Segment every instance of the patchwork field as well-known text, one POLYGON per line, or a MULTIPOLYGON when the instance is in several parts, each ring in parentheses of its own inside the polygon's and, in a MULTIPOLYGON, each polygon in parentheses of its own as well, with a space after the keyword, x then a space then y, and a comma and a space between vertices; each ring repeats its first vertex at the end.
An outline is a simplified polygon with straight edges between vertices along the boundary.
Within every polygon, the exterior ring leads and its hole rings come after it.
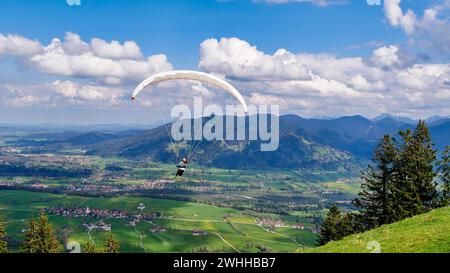
MULTIPOLYGON (((133 226, 127 226, 128 219, 105 218, 104 222, 111 225, 113 235, 121 244, 121 252, 189 252, 193 251, 230 252, 258 252, 262 251, 285 252, 295 252, 314 245, 316 236, 309 228, 314 225, 309 222, 302 223, 306 229, 295 229, 291 226, 298 224, 298 218, 268 214, 257 214, 250 212, 195 203, 149 198, 127 197, 101 198, 95 198, 72 196, 67 195, 4 190, 0 192, 0 222, 6 225, 11 248, 17 250, 22 239, 30 219, 37 216, 40 210, 51 207, 84 208, 125 211, 132 214, 145 213, 152 213, 160 215, 151 221, 142 221, 133 226), (281 220, 283 225, 279 227, 274 227, 256 223, 259 217, 273 221, 281 220), (165 231, 156 233, 151 230, 155 226, 163 227, 165 231), (205 235, 193 235, 193 230, 206 231, 205 235), (145 205, 145 209, 141 213, 137 207, 141 203, 145 205)), ((97 222, 101 219, 89 217, 68 217, 56 215, 51 215, 50 220, 55 227, 58 237, 63 245, 71 241, 76 241, 80 243, 82 248, 90 239, 98 246, 102 245, 108 232, 96 231, 88 231, 82 224, 97 222)))

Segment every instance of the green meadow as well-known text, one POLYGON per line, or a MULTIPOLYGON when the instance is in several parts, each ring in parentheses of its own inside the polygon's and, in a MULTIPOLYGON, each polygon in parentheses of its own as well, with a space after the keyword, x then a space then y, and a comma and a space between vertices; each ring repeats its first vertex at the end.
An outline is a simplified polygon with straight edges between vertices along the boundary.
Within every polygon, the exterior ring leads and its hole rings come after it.
POLYGON ((374 230, 368 231, 364 233, 352 235, 339 241, 331 242, 322 247, 311 249, 301 250, 305 252, 324 253, 367 253, 375 251, 386 253, 450 253, 450 207, 446 208, 438 209, 425 214, 416 216, 396 223, 382 226, 374 230))
MULTIPOLYGON (((57 206, 72 207, 86 207, 113 210, 121 210, 133 213, 138 213, 137 205, 141 203, 145 205, 144 213, 159 213, 163 216, 150 222, 140 222, 135 227, 127 226, 127 219, 104 219, 106 223, 111 224, 113 236, 121 243, 120 252, 197 252, 201 251, 216 252, 258 252, 262 250, 277 252, 294 252, 313 246, 317 235, 308 229, 302 230, 290 227, 294 222, 294 217, 281 217, 286 226, 273 229, 256 224, 256 217, 261 216, 276 220, 282 216, 271 214, 257 215, 238 210, 197 203, 150 198, 129 197, 95 198, 56 194, 4 190, 0 192, 0 220, 7 228, 8 235, 12 240, 13 251, 17 251, 30 219, 38 215, 40 209, 57 206), (153 233, 150 229, 155 225, 166 227, 166 232, 153 233), (201 230, 206 231, 207 235, 194 236, 191 230, 201 230)), ((82 223, 93 223, 100 220, 87 217, 64 217, 51 215, 50 220, 63 247, 69 241, 79 242, 82 250, 84 245, 91 239, 97 246, 102 246, 108 233, 92 230, 89 234, 82 223)))

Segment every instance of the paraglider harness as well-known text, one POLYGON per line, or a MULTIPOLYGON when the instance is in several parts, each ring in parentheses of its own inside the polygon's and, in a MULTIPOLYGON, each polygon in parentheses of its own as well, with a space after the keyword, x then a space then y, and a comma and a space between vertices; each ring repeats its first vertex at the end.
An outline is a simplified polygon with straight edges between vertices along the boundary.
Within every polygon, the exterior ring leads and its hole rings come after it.
POLYGON ((180 163, 176 165, 178 169, 177 172, 176 177, 179 176, 183 176, 183 175, 187 168, 188 167, 187 162, 183 161, 180 162, 180 163))

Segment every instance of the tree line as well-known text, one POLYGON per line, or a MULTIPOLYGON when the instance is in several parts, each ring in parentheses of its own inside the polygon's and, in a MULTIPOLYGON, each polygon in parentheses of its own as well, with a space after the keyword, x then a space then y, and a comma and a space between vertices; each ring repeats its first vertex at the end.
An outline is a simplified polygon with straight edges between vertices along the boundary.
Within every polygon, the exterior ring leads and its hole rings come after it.
POLYGON ((37 176, 42 177, 63 178, 67 177, 78 178, 84 178, 89 177, 95 173, 95 169, 88 167, 79 167, 65 168, 61 167, 39 166, 28 166, 21 163, 17 163, 12 165, 0 164, 0 172, 1 176, 6 177, 22 176, 31 177, 35 177, 37 176))
POLYGON ((372 162, 361 175, 362 181, 361 189, 356 199, 351 203, 358 208, 358 212, 343 213, 336 205, 332 206, 322 224, 318 244, 323 245, 331 241, 339 240, 349 235, 362 232, 395 222, 442 207, 448 206, 450 202, 450 146, 447 146, 438 161, 437 152, 433 146, 431 135, 424 121, 419 121, 414 131, 408 130, 399 132, 398 139, 386 134, 374 150, 372 162), (435 181, 441 181, 440 185, 435 181))
MULTIPOLYGON (((20 248, 20 252, 25 253, 59 253, 64 251, 63 245, 58 240, 55 234, 53 226, 48 220, 48 216, 43 213, 41 213, 36 219, 32 219, 30 222, 23 241, 20 248)), ((84 253, 119 253, 120 243, 114 239, 112 233, 109 233, 102 247, 98 247, 90 240, 82 249, 84 253)), ((7 234, 4 226, 0 224, 0 253, 8 253, 8 246, 6 240, 7 234)))

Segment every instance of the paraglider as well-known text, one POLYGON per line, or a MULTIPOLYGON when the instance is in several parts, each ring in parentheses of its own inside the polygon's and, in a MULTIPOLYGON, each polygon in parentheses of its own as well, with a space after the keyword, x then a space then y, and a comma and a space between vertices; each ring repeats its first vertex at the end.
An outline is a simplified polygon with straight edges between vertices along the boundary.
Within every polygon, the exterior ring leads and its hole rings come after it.
POLYGON ((243 97, 237 89, 230 84, 224 80, 212 75, 202 72, 186 70, 176 70, 156 74, 149 77, 139 84, 135 89, 132 95, 132 100, 135 100, 141 91, 150 86, 155 85, 162 82, 176 80, 185 80, 198 81, 205 84, 218 88, 222 89, 226 91, 238 100, 247 114, 248 108, 246 103, 243 97))
POLYGON ((186 171, 188 166, 187 164, 188 162, 186 158, 185 158, 178 164, 177 165, 177 172, 175 177, 181 176, 179 177, 183 176, 184 172, 186 171))
MULTIPOLYGON (((197 81, 210 86, 224 90, 238 100, 242 107, 245 113, 248 113, 248 107, 243 97, 237 89, 230 84, 224 80, 215 76, 202 72, 186 70, 176 70, 156 74, 149 77, 140 83, 133 91, 131 99, 134 101, 141 92, 146 88, 163 82, 177 80, 184 80, 197 81)), ((186 172, 187 166, 187 160, 185 157, 177 166, 177 170, 176 177, 181 176, 186 172)), ((189 158, 191 152, 189 152, 188 157, 189 158)), ((195 147, 199 147, 198 143, 195 147)), ((190 147, 194 147, 194 145, 190 145, 190 147)), ((193 148, 193 152, 197 148, 193 148)), ((168 137, 172 140, 171 136, 168 137)), ((177 152, 177 158, 178 156, 178 150, 177 152)))

